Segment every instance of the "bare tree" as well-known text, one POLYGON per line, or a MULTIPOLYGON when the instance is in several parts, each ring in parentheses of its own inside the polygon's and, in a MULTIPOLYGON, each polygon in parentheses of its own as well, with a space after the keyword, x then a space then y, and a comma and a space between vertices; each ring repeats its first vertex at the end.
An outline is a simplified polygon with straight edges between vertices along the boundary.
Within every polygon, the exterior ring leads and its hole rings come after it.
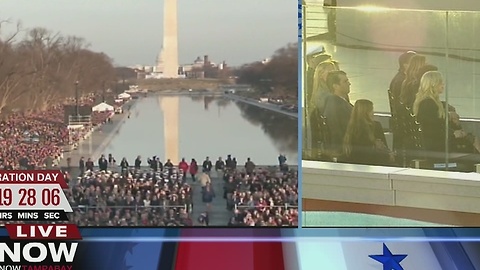
MULTIPOLYGON (((45 110, 56 104, 61 104, 65 98, 73 97, 75 93, 74 81, 80 81, 81 95, 102 91, 107 83, 115 80, 115 71, 111 59, 103 53, 94 52, 87 49, 89 45, 81 38, 73 36, 63 36, 43 28, 36 28, 30 29, 24 39, 18 43, 14 40, 22 30, 19 23, 15 32, 4 39, 0 38, 0 115, 6 116, 5 108, 10 107, 22 108, 26 110, 45 110)), ((2 25, 9 21, 0 21, 0 31, 2 25)))

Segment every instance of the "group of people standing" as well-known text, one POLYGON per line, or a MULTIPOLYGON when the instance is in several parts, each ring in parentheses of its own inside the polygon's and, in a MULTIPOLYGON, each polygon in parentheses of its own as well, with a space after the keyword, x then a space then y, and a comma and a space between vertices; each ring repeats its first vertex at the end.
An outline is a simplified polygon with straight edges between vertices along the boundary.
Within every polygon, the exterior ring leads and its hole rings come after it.
MULTIPOLYGON (((313 148, 318 147, 314 144, 322 140, 322 150, 325 155, 333 160, 342 159, 346 162, 373 165, 395 165, 395 152, 390 150, 387 144, 382 125, 374 119, 374 105, 372 101, 365 99, 358 99, 353 106, 349 99, 350 85, 347 73, 339 69, 338 63, 325 54, 323 61, 318 64, 314 70, 311 84, 313 88, 306 94, 307 110, 309 123, 312 127, 313 148), (321 123, 326 124, 326 130, 322 130, 322 137, 318 138, 321 123)), ((426 62, 426 57, 410 51, 399 56, 399 70, 390 84, 389 94, 403 106, 411 112, 421 127, 422 150, 445 152, 447 139, 446 118, 450 120, 448 132, 449 151, 463 151, 477 153, 480 145, 476 137, 464 131, 460 124, 458 115, 452 106, 445 107, 445 103, 440 100, 440 96, 444 91, 445 84, 442 76, 437 67, 426 62)))

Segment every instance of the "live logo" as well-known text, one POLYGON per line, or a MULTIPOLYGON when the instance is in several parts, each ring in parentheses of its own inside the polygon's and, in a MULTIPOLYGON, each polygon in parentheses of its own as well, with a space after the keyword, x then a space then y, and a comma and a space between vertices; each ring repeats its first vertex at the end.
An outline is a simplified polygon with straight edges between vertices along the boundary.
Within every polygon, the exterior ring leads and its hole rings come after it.
POLYGON ((6 224, 5 226, 11 239, 22 240, 76 240, 81 239, 80 233, 77 226, 74 224, 6 224))
POLYGON ((36 239, 40 238, 47 239, 65 239, 68 237, 67 230, 67 225, 39 225, 37 226, 30 226, 30 228, 23 226, 17 226, 16 235, 18 239, 36 239))

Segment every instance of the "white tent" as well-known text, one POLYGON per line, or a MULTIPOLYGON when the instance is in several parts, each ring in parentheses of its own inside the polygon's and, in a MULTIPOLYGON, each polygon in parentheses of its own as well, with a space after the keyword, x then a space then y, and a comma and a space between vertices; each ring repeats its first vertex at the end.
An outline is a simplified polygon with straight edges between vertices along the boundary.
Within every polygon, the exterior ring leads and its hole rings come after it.
POLYGON ((114 111, 114 107, 104 102, 101 103, 97 105, 92 108, 92 111, 100 112, 109 111, 114 111))
POLYGON ((131 97, 131 95, 127 93, 123 93, 119 95, 118 94, 118 98, 123 99, 127 99, 131 97))

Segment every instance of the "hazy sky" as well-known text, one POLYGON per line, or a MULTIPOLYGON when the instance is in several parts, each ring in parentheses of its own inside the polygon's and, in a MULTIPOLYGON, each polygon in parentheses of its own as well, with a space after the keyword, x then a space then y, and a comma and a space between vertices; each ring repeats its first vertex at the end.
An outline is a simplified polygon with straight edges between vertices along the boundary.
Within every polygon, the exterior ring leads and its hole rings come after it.
MULTIPOLYGON (((116 65, 154 64, 162 43, 163 7, 163 0, 49 0, 36 1, 26 0, 0 0, 0 19, 10 19, 14 22, 20 20, 25 28, 42 27, 68 35, 74 35, 85 38, 91 45, 92 50, 104 52, 114 59, 116 65)), ((290 42, 297 42, 297 0, 178 0, 179 60, 181 64, 191 63, 197 56, 209 55, 211 60, 218 63, 224 60, 229 64, 235 66, 263 59, 272 55, 274 51, 290 42)))

